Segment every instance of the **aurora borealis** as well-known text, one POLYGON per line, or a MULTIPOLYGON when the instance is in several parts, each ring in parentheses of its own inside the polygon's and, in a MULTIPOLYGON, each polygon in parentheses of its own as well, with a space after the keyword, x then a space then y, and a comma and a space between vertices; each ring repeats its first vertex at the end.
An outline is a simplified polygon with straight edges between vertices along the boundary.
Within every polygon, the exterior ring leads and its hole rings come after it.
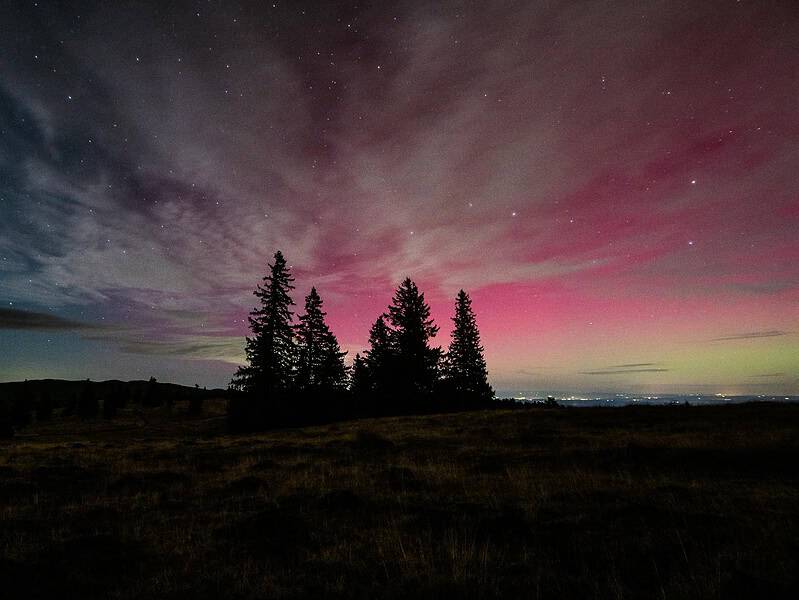
POLYGON ((282 249, 297 276, 296 303, 315 285, 325 301, 329 322, 350 357, 365 347, 369 326, 386 307, 396 284, 407 274, 423 289, 441 328, 437 343, 446 346, 455 295, 462 286, 472 295, 494 389, 799 394, 799 10, 792 1, 765 3, 744 0, 572 2, 558 0, 521 2, 277 3, 217 2, 8 2, 0 7, 0 381, 28 378, 145 378, 224 387, 241 360, 253 290, 275 250, 282 249))

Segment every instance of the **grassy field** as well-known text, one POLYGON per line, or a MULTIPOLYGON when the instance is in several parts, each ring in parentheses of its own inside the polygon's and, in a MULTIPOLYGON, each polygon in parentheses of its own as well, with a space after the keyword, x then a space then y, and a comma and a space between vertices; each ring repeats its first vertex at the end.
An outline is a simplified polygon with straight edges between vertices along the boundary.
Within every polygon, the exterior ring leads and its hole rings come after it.
POLYGON ((243 436, 225 436, 221 405, 208 402, 209 415, 188 420, 179 407, 86 422, 71 418, 33 426, 14 439, 0 442, 0 598, 295 598, 304 597, 489 598, 796 598, 799 567, 799 406, 640 407, 620 409, 528 409, 369 420, 243 436))

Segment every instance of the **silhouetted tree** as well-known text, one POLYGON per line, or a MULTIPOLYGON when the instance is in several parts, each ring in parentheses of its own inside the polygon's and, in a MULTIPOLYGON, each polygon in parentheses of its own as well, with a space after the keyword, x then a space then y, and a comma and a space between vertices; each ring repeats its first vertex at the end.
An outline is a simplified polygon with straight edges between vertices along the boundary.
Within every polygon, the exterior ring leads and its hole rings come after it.
POLYGON ((447 390, 455 395, 454 400, 469 405, 481 404, 493 398, 494 392, 487 380, 487 370, 474 313, 471 307, 471 299, 464 290, 460 290, 456 298, 454 324, 451 342, 446 357, 445 366, 447 390))
POLYGON ((87 380, 82 391, 79 395, 75 409, 76 415, 81 418, 84 419, 96 417, 99 411, 99 404, 91 383, 87 380))
POLYGON ((391 344, 390 331, 385 321, 385 316, 381 315, 370 328, 369 341, 370 348, 366 352, 363 360, 365 371, 360 378, 362 386, 360 392, 362 401, 369 401, 380 397, 381 405, 372 405, 370 412, 391 412, 390 404, 393 400, 393 382, 392 374, 395 362, 391 344))
POLYGON ((409 396, 404 402, 416 402, 432 393, 438 379, 441 350, 430 346, 430 340, 438 333, 438 328, 430 317, 430 309, 414 282, 407 277, 396 290, 389 308, 388 317, 391 327, 389 336, 393 361, 397 376, 392 378, 394 389, 409 396))
POLYGON ((355 397, 360 399, 369 394, 371 387, 371 380, 368 366, 365 359, 357 352, 353 361, 351 373, 350 389, 355 397))
POLYGON ((246 356, 248 364, 238 369, 230 386, 232 390, 245 392, 247 397, 234 396, 228 404, 230 423, 233 428, 263 427, 266 414, 270 412, 274 418, 283 408, 286 393, 290 390, 294 377, 295 355, 294 330, 292 325, 293 313, 291 308, 294 304, 290 296, 293 279, 282 254, 279 250, 274 256, 274 263, 270 265, 270 274, 263 278, 264 284, 257 287, 253 294, 260 300, 260 306, 252 310, 248 319, 253 336, 246 339, 246 356), (258 404, 250 405, 253 400, 258 404))
POLYGON ((347 368, 344 362, 345 352, 341 351, 336 337, 330 330, 324 319, 326 314, 322 309, 322 300, 313 286, 305 301, 305 313, 299 316, 299 322, 295 329, 297 342, 297 389, 304 391, 311 390, 321 393, 345 389, 347 381, 347 368))

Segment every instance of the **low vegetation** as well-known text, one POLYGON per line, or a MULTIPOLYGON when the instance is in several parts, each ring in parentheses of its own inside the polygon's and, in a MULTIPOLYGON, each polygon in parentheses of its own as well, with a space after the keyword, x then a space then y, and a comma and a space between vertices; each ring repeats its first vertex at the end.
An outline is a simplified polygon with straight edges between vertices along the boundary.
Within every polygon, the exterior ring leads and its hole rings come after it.
POLYGON ((207 398, 201 414, 189 415, 189 399, 144 410, 121 407, 113 420, 73 416, 37 421, 0 445, 0 589, 3 598, 375 598, 694 598, 795 597, 799 567, 799 498, 797 483, 799 406, 789 405, 551 409, 542 407, 372 419, 238 436, 226 434, 224 402, 207 398))

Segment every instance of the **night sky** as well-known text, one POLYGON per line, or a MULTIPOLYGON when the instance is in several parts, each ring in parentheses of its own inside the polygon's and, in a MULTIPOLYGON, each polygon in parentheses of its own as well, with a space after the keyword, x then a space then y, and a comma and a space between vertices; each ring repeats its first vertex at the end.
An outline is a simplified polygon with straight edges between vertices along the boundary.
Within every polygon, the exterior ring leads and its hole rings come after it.
POLYGON ((435 342, 447 346, 455 292, 463 286, 473 297, 492 383, 498 391, 799 393, 799 8, 794 0, 439 2, 290 3, 18 1, 0 3, 0 381, 44 377, 145 379, 225 387, 242 358, 252 292, 276 249, 282 249, 297 277, 296 303, 315 285, 325 301, 329 322, 350 357, 365 347, 369 325, 385 309, 397 284, 407 274, 424 290, 441 330, 435 342))

